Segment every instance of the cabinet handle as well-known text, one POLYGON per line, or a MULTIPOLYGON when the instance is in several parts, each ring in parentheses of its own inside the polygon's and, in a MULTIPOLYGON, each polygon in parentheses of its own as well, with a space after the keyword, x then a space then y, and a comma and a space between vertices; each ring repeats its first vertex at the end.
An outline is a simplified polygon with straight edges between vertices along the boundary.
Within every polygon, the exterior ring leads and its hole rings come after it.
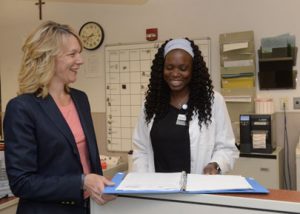
POLYGON ((261 166, 260 171, 268 172, 269 170, 269 168, 263 167, 262 168, 261 166))

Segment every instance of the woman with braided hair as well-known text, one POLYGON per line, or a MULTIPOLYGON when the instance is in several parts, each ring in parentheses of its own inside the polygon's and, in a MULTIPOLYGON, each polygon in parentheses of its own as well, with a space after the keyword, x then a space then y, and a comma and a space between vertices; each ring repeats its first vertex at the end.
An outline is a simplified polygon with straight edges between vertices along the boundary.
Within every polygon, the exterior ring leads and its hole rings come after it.
POLYGON ((214 91, 209 73, 198 46, 192 40, 186 39, 180 39, 168 40, 159 48, 152 65, 150 81, 143 108, 133 135, 133 142, 134 146, 133 155, 133 171, 144 172, 175 172, 186 171, 187 173, 210 174, 224 173, 233 168, 234 162, 238 158, 239 153, 235 145, 235 140, 225 102, 223 98, 218 92, 214 91))

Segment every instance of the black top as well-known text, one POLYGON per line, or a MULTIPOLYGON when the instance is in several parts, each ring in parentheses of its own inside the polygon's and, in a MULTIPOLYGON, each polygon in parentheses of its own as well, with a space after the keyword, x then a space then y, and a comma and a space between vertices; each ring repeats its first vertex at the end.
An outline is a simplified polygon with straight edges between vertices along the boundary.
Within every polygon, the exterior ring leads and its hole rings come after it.
POLYGON ((170 105, 168 113, 164 117, 159 119, 155 118, 150 134, 152 144, 154 153, 154 157, 155 169, 156 172, 178 172, 185 171, 190 174, 190 146, 189 131, 187 123, 183 120, 186 110, 180 109, 180 110, 170 105), (178 119, 180 120, 178 125, 178 119))

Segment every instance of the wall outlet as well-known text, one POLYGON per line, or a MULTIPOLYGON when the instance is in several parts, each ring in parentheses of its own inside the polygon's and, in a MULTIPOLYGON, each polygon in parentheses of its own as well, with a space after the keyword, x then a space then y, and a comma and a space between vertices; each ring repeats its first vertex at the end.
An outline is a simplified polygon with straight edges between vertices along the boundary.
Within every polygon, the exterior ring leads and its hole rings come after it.
POLYGON ((300 109, 300 97, 294 97, 293 100, 294 109, 300 109))
POLYGON ((280 105, 280 110, 285 110, 283 109, 287 110, 288 108, 288 97, 282 97, 279 99, 280 105))

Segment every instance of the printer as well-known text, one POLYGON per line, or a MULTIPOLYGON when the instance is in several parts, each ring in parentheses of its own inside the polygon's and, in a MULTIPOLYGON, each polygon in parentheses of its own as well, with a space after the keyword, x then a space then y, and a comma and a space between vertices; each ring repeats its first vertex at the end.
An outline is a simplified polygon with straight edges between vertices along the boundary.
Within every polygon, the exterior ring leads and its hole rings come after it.
POLYGON ((240 153, 271 153, 275 150, 276 146, 275 141, 275 131, 274 118, 273 114, 240 114, 240 153))

